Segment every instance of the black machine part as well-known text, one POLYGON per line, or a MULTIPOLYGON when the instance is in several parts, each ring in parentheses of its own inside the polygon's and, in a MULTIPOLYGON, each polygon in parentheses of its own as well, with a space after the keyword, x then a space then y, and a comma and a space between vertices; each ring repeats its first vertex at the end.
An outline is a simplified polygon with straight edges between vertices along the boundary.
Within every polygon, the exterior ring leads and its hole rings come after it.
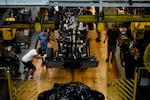
POLYGON ((20 61, 18 57, 16 55, 12 54, 4 54, 0 56, 0 67, 9 67, 11 71, 11 75, 16 75, 17 74, 18 76, 19 71, 20 61))
POLYGON ((86 85, 82 83, 78 82, 70 82, 68 83, 61 84, 59 83, 55 83, 52 89, 48 90, 43 92, 38 95, 38 100, 105 100, 105 98, 103 94, 102 93, 95 90, 89 89, 91 88, 86 85))
POLYGON ((46 60, 46 67, 49 68, 67 68, 71 69, 84 68, 97 67, 99 62, 97 60, 95 55, 91 57, 86 56, 82 57, 75 56, 77 57, 71 56, 67 56, 63 54, 60 56, 58 55, 60 54, 56 54, 56 51, 55 53, 53 48, 48 48, 46 52, 47 55, 46 60))

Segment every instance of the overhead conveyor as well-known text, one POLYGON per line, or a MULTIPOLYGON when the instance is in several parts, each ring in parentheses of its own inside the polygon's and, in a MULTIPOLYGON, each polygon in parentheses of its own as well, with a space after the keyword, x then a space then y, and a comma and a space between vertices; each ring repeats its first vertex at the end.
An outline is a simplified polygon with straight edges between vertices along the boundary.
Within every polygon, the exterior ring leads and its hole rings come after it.
POLYGON ((150 7, 149 2, 150 4, 150 1, 134 0, 120 0, 122 1, 118 0, 81 0, 83 1, 77 0, 49 0, 50 7, 51 6, 61 6, 76 7, 84 7, 82 6, 87 7, 93 6, 98 7, 150 7))
POLYGON ((122 15, 118 15, 114 16, 104 16, 104 17, 102 21, 107 22, 133 22, 131 21, 136 22, 149 22, 150 20, 150 15, 126 15, 128 16, 122 15))
MULTIPOLYGON (((81 21, 88 22, 89 20, 95 22, 101 21, 108 22, 122 22, 137 21, 141 21, 143 22, 150 21, 150 16, 145 14, 136 15, 136 16, 132 14, 121 16, 123 15, 110 15, 110 16, 103 14, 102 15, 104 7, 105 8, 109 8, 116 7, 114 8, 123 7, 129 8, 133 9, 138 8, 144 7, 142 8, 150 7, 150 0, 116 0, 81 0, 83 1, 79 0, 31 0, 33 1, 29 0, 0 0, 1 1, 0 8, 8 7, 8 8, 12 7, 10 8, 30 7, 56 7, 54 6, 63 7, 97 7, 99 9, 97 13, 99 14, 96 16, 79 15, 78 18, 77 16, 79 22, 81 21), (87 19, 88 17, 88 21, 87 19)), ((47 25, 46 26, 47 28, 47 25)))

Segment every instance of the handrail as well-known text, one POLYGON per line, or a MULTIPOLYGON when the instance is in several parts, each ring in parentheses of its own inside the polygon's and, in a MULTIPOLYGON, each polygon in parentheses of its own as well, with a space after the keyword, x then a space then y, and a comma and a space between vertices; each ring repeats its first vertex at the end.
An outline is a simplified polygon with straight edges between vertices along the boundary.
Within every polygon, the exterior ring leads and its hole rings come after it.
POLYGON ((6 79, 8 82, 8 86, 9 96, 10 100, 14 100, 12 98, 12 86, 11 82, 10 69, 9 67, 0 67, 0 69, 5 71, 5 75, 6 79))

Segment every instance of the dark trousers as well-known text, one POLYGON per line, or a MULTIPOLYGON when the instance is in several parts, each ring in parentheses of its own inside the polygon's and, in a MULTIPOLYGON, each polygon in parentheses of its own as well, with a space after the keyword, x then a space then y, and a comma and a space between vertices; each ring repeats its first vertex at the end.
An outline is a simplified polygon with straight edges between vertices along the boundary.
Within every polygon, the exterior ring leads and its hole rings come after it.
POLYGON ((115 51, 116 51, 116 46, 112 45, 108 45, 108 49, 107 53, 108 51, 107 59, 109 59, 110 53, 111 51, 112 53, 112 59, 113 59, 115 51))
MULTIPOLYGON (((39 53, 41 56, 45 56, 43 55, 46 54, 46 50, 44 49, 39 48, 39 53)), ((43 57, 42 59, 42 63, 44 61, 43 57)))
POLYGON ((24 65, 24 69, 28 68, 29 69, 36 69, 36 68, 31 61, 25 62, 22 61, 22 62, 24 65))

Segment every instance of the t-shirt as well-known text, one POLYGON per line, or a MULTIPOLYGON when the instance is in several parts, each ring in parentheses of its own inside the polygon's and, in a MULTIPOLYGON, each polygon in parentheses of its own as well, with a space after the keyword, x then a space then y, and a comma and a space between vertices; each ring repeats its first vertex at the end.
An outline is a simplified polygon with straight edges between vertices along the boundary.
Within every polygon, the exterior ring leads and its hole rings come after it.
POLYGON ((131 39, 130 41, 129 37, 128 39, 124 39, 122 42, 122 45, 120 46, 120 50, 124 52, 128 52, 129 51, 129 47, 131 39))
POLYGON ((39 34, 38 39, 39 37, 40 43, 40 47, 41 49, 46 50, 47 48, 47 40, 49 39, 49 35, 47 34, 39 34))
POLYGON ((37 53, 36 49, 33 49, 31 50, 22 57, 22 61, 25 62, 32 61, 34 56, 39 54, 37 53))
POLYGON ((117 30, 113 30, 109 29, 107 33, 108 38, 109 36, 108 43, 108 44, 112 45, 116 45, 117 42, 117 38, 119 37, 119 31, 117 30))

